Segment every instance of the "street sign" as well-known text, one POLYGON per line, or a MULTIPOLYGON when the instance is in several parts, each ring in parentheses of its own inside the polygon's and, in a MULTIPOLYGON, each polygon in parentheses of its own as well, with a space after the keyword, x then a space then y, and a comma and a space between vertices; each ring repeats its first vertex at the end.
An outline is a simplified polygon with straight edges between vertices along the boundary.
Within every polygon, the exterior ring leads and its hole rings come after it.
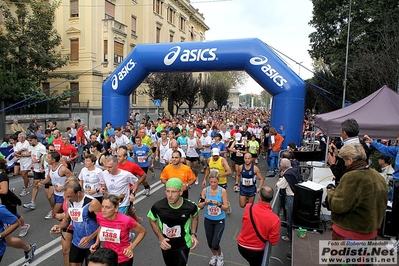
POLYGON ((161 100, 159 99, 155 99, 154 102, 154 107, 160 107, 161 105, 161 100))

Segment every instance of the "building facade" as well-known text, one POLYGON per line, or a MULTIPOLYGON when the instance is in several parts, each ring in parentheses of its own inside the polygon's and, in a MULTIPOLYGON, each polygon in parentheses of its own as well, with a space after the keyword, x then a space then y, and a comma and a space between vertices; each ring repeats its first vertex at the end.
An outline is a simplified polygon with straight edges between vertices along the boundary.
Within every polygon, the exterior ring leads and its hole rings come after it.
MULTIPOLYGON (((69 88, 76 92, 71 99, 73 103, 90 103, 90 109, 96 109, 101 110, 102 100, 102 84, 114 70, 134 48, 137 44, 146 43, 205 41, 205 33, 209 28, 204 21, 204 16, 190 4, 190 0, 62 0, 60 7, 57 11, 55 27, 63 39, 62 53, 71 57, 68 65, 56 71, 60 73, 68 73, 77 78, 67 83, 61 83, 65 80, 54 79, 42 84, 44 90, 54 86, 56 90, 63 91, 69 88)), ((143 83, 131 96, 131 109, 144 109, 155 106, 148 96, 140 93, 147 86, 143 83)), ((207 73, 198 73, 198 78, 206 78, 207 73)), ((166 102, 162 105, 166 107, 166 102)))

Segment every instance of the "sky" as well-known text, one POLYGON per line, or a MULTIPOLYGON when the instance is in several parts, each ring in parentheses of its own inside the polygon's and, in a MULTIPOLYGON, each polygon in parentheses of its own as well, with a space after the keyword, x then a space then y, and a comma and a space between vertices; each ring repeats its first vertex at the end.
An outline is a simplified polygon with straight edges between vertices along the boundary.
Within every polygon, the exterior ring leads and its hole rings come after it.
MULTIPOLYGON (((258 38, 280 52, 293 59, 284 58, 286 62, 303 80, 312 77, 312 73, 299 66, 299 63, 308 69, 312 69, 312 61, 308 53, 310 48, 309 35, 315 30, 308 23, 312 17, 312 10, 313 6, 311 0, 191 0, 191 4, 203 14, 205 18, 205 23, 211 28, 205 34, 206 40, 210 41, 215 40, 249 38, 258 38)), ((259 94, 264 89, 248 75, 248 80, 244 86, 239 89, 242 94, 259 94)))

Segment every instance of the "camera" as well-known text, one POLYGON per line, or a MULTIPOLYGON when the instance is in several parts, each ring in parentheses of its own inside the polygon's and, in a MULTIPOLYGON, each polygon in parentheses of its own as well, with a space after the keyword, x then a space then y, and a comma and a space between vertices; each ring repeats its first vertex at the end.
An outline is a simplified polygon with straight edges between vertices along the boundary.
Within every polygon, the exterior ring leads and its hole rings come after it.
MULTIPOLYGON (((328 201, 328 197, 327 195, 322 203, 321 202, 322 207, 327 208, 325 209, 330 210, 328 201)), ((334 189, 337 187, 333 184, 331 183, 329 184, 328 184, 326 188, 329 189, 334 189)))

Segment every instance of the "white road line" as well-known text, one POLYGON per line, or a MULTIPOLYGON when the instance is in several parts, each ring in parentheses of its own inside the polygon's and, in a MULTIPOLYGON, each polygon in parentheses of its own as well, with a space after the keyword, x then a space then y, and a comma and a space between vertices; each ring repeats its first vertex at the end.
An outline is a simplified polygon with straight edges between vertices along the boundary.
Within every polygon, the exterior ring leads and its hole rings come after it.
MULTIPOLYGON (((39 248, 35 251, 35 258, 36 258, 30 265, 34 266, 48 259, 52 256, 58 252, 60 252, 62 248, 61 246, 59 237, 57 237, 57 238, 53 240, 45 245, 39 248), (47 250, 51 250, 47 252, 42 256, 39 257, 41 258, 37 258, 37 255, 47 250), (52 247, 55 246, 54 248, 52 247)), ((151 185, 151 193, 152 193, 162 188, 164 185, 161 181, 157 181, 151 185)), ((136 204, 148 197, 143 195, 142 194, 144 190, 143 190, 137 193, 141 195, 136 198, 136 199, 134 203, 136 204)), ((17 266, 22 264, 24 260, 26 259, 22 258, 9 265, 10 266, 17 266)))
MULTIPOLYGON (((35 256, 45 251, 58 243, 59 245, 60 243, 60 239, 58 236, 57 238, 48 243, 43 246, 39 248, 35 251, 35 256)), ((25 258, 22 258, 9 265, 10 266, 17 266, 22 264, 25 260, 25 258)))

